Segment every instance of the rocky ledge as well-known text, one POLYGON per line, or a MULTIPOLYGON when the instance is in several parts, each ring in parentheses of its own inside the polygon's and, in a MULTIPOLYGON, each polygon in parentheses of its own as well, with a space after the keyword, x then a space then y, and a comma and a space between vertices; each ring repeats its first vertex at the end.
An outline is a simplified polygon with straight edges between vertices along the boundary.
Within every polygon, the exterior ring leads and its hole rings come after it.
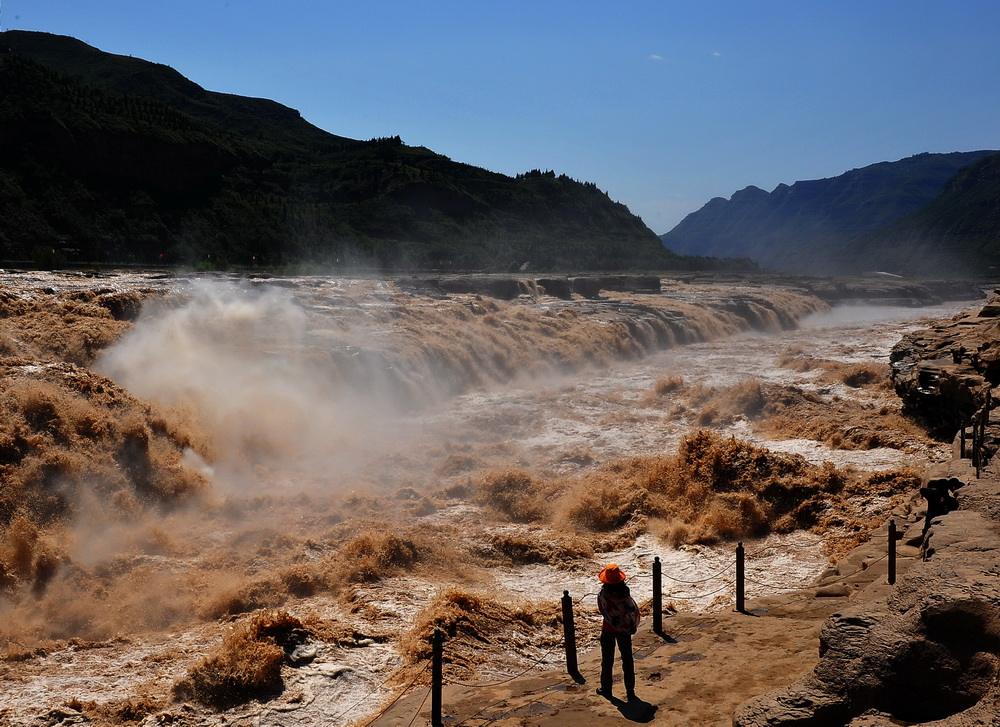
POLYGON ((804 680, 786 689, 751 700, 737 709, 732 723, 737 727, 772 727, 798 725, 869 727, 917 723, 959 727, 995 725, 1000 709, 1000 484, 992 471, 983 479, 950 476, 931 481, 933 492, 957 487, 946 495, 954 511, 936 516, 934 508, 917 531, 904 533, 904 539, 919 542, 921 558, 908 567, 885 599, 865 603, 833 615, 823 626, 820 637, 820 662, 804 680))
POLYGON ((798 281, 800 285, 813 294, 831 304, 846 302, 861 302, 872 305, 892 305, 916 307, 931 305, 950 300, 975 300, 983 297, 982 288, 974 281, 957 279, 953 280, 925 280, 917 281, 893 277, 870 276, 855 278, 803 278, 798 281))
POLYGON ((584 298, 598 298, 603 291, 638 293, 661 293, 661 278, 656 275, 595 275, 568 277, 557 276, 543 277, 512 276, 480 274, 466 274, 432 278, 414 277, 402 277, 396 281, 401 287, 427 294, 477 294, 509 301, 523 295, 534 297, 546 295, 569 300, 574 294, 584 298))
POLYGON ((892 277, 828 278, 768 274, 698 272, 692 273, 638 274, 591 274, 564 276, 556 275, 537 277, 525 274, 469 274, 434 277, 402 276, 396 280, 402 288, 432 295, 476 294, 510 301, 523 295, 534 297, 546 295, 569 300, 574 295, 586 298, 599 298, 602 292, 660 293, 664 285, 691 283, 732 284, 736 286, 765 285, 791 288, 814 295, 830 305, 847 304, 891 305, 917 307, 937 304, 949 300, 972 300, 983 297, 983 290, 976 282, 967 280, 915 281, 892 277))
MULTIPOLYGON (((995 400, 990 391, 1000 384, 1000 295, 995 293, 979 311, 972 315, 962 314, 907 335, 893 349, 890 356, 894 386, 904 405, 904 411, 923 420, 932 432, 944 438, 950 438, 968 424, 974 413, 995 400)), ((1000 421, 996 426, 1000 433, 1000 421)))

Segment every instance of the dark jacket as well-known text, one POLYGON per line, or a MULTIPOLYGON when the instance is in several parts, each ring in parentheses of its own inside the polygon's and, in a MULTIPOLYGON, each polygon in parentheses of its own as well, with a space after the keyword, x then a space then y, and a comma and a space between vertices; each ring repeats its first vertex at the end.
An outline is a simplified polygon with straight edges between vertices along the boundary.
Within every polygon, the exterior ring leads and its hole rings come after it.
POLYGON ((627 633, 634 634, 638 626, 640 618, 638 606, 630 594, 630 590, 625 583, 619 584, 607 584, 603 585, 598 595, 598 610, 604 618, 602 626, 603 631, 615 633, 627 633))

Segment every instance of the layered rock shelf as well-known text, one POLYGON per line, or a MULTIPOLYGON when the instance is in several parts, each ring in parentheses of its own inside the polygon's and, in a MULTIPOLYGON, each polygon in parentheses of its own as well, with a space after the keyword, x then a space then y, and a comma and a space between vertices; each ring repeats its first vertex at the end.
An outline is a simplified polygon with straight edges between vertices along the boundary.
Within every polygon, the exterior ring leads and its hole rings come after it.
POLYGON ((509 301, 523 295, 535 297, 546 295, 567 299, 575 295, 585 298, 599 298, 602 292, 658 293, 674 285, 688 283, 731 283, 735 285, 770 285, 796 289, 814 296, 829 304, 856 303, 915 307, 931 305, 951 300, 973 300, 983 295, 980 285, 974 281, 960 279, 915 281, 889 276, 827 278, 753 273, 690 273, 680 272, 661 275, 637 274, 616 274, 554 275, 535 277, 528 274, 497 275, 493 274, 443 276, 439 277, 403 276, 396 281, 402 288, 437 295, 460 294, 476 294, 509 301))

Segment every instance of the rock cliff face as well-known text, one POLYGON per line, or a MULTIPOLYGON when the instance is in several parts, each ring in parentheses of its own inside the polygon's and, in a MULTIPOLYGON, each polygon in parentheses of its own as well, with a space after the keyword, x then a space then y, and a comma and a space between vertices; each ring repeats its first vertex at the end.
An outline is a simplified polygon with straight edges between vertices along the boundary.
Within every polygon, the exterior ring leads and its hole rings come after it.
POLYGON ((985 406, 985 448, 981 476, 972 468, 956 436, 955 459, 935 472, 921 493, 926 500, 923 517, 903 533, 900 550, 915 548, 919 559, 907 568, 885 599, 877 598, 834 615, 822 626, 819 663, 810 675, 790 687, 743 703, 733 717, 735 727, 772 727, 797 725, 875 727, 916 723, 955 727, 996 725, 1000 708, 1000 467, 987 462, 997 429, 988 416, 992 400, 989 392, 999 370, 994 350, 1000 342, 996 302, 990 302, 977 316, 958 318, 908 336, 893 351, 894 381, 908 408, 934 424, 940 432, 954 434, 972 411, 985 406))
POLYGON ((894 347, 891 355, 893 383, 906 411, 924 420, 930 429, 940 436, 951 437, 987 402, 992 387, 1000 385, 1000 298, 995 295, 975 316, 962 315, 908 335, 894 347))

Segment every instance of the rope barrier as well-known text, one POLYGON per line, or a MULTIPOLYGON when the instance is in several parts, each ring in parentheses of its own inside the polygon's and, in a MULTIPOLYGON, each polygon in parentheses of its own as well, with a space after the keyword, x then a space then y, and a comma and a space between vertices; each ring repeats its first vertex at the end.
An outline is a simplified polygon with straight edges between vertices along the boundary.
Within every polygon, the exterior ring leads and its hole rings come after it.
POLYGON ((345 716, 364 702, 368 700, 388 683, 392 677, 390 673, 380 684, 370 691, 362 698, 334 717, 334 720, 339 720, 345 716))
POLYGON ((474 684, 461 682, 449 679, 445 682, 448 684, 470 688, 483 688, 499 686, 519 678, 543 663, 548 656, 557 649, 564 645, 560 642, 550 648, 539 657, 532 662, 527 668, 520 672, 511 676, 495 682, 480 683, 474 684))
POLYGON ((794 586, 790 587, 786 586, 781 586, 758 581, 750 577, 745 575, 744 578, 747 582, 776 591, 780 591, 789 592, 801 590, 802 586, 794 586))
POLYGON ((407 727, 412 727, 431 692, 431 688, 428 688, 426 693, 417 708, 417 709, 407 725, 407 727))
POLYGON ((734 585, 735 584, 735 580, 726 583, 714 590, 703 594, 691 595, 682 595, 664 594, 664 598, 668 600, 695 600, 716 594, 734 585))
POLYGON ((407 685, 386 705, 374 716, 365 723, 364 727, 368 727, 378 720, 402 698, 417 681, 430 666, 428 662, 407 685))
MULTIPOLYGON (((704 594, 696 595, 677 596, 665 593, 664 598, 671 599, 675 598, 681 600, 693 600, 717 593, 727 587, 732 585, 735 581, 731 580, 715 590, 704 594)), ((716 578, 734 566, 730 565, 721 571, 707 578, 695 581, 685 581, 662 574, 671 580, 686 584, 692 585, 702 583, 716 578)), ((599 595, 599 592, 591 592, 574 600, 574 605, 578 605, 585 599, 592 596, 599 595)), ((646 577, 651 577, 652 573, 648 574, 632 575, 631 580, 646 577)))
MULTIPOLYGON (((823 540, 813 544, 772 544, 747 553, 745 557, 749 560, 757 557, 761 554, 771 550, 781 549, 798 550, 806 550, 813 549, 823 546, 823 540)), ((883 542, 887 540, 887 536, 882 533, 869 533, 867 539, 862 542, 867 543, 883 542)))
MULTIPOLYGON (((884 554, 851 572, 837 577, 836 579, 824 583, 823 587, 841 582, 844 580, 867 570, 872 566, 887 558, 889 554, 884 554)), ((776 590, 789 592, 798 590, 802 590, 800 587, 790 588, 783 587, 754 580, 748 576, 745 576, 745 580, 758 585, 776 590)), ((803 599, 798 599, 788 603, 795 603, 801 600, 808 600, 816 597, 811 595, 803 599)))
MULTIPOLYGON (((557 643, 547 650, 524 670, 500 680, 475 684, 449 679, 446 683, 451 685, 474 689, 497 687, 515 681, 534 669, 543 664, 548 657, 562 645, 557 643)), ((680 596, 676 598, 690 599, 703 598, 719 592, 733 585, 734 581, 729 581, 718 588, 703 594, 680 596)), ((482 707, 474 714, 460 721, 457 725, 461 725, 474 718, 495 704, 502 702, 506 698, 502 698, 495 702, 482 707)), ((710 619, 702 619, 686 627, 678 632, 679 635, 693 629, 697 628, 710 619)), ((598 592, 591 592, 574 599, 574 605, 578 605, 584 600, 592 596, 598 595, 598 592)), ((526 693, 531 694, 537 691, 543 691, 561 682, 561 680, 526 693)), ((695 582, 701 583, 717 577, 726 571, 729 567, 709 577, 695 582)), ((651 577, 652 573, 647 574, 635 574, 633 578, 651 577)), ((659 644, 654 644, 653 649, 661 648, 659 644)), ((485 722, 489 725, 495 718, 485 722)))
POLYGON ((686 580, 674 577, 666 573, 661 573, 662 576, 675 582, 690 585, 694 585, 706 582, 714 579, 725 573, 732 568, 735 567, 734 563, 730 563, 721 570, 711 575, 701 579, 695 580, 686 580))
MULTIPOLYGON (((695 585, 707 582, 715 579, 735 566, 731 563, 722 569, 704 578, 693 580, 688 580, 672 576, 665 572, 661 571, 661 576, 672 581, 688 585, 695 585)), ((653 577, 653 572, 647 572, 635 573, 629 577, 629 581, 633 582, 637 580, 650 579, 653 577)), ((581 598, 593 595, 598 595, 596 591, 581 598)))

